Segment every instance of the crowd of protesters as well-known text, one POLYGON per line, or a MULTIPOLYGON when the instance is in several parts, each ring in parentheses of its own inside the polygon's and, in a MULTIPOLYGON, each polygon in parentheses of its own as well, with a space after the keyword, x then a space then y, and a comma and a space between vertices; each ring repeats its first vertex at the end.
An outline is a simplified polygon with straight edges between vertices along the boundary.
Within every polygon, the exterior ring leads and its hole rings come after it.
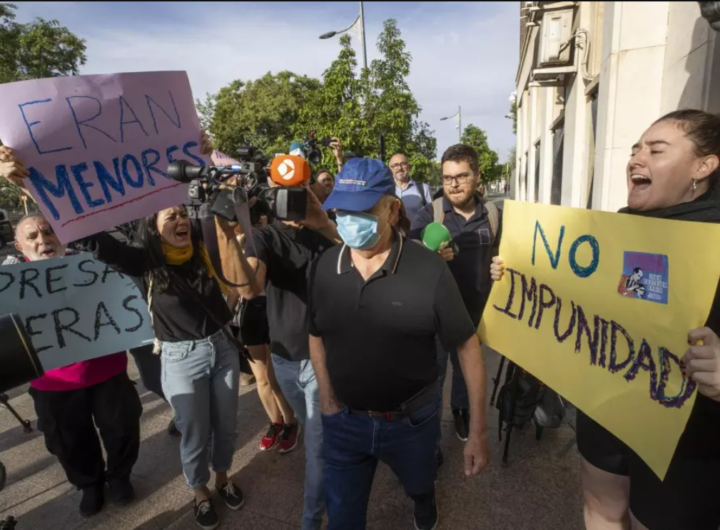
MULTIPOLYGON (((444 461, 439 447, 442 395, 448 364, 452 365, 450 404, 458 438, 464 442, 464 474, 476 476, 489 464, 483 353, 476 332, 494 282, 503 278, 504 264, 498 253, 502 232, 502 205, 483 199, 478 154, 469 145, 453 145, 442 155, 442 191, 434 198, 426 183, 415 182, 406 154, 396 153, 388 161, 342 156, 341 143, 333 141, 339 173, 321 168, 309 184, 306 219, 298 222, 255 216, 250 234, 218 217, 216 228, 225 273, 235 287, 226 284, 211 263, 201 233, 181 204, 135 222, 127 242, 103 232, 62 246, 48 222, 39 214, 28 215, 15 226, 16 247, 21 256, 8 258, 4 264, 55 258, 81 251, 134 278, 146 299, 156 344, 131 351, 145 386, 170 403, 175 417, 167 430, 179 438, 179 454, 199 527, 213 529, 220 524, 209 487, 213 470, 216 493, 231 510, 243 508, 243 492, 229 477, 238 429, 237 409, 241 359, 250 366, 269 425, 259 449, 290 453, 302 438, 306 457, 302 530, 319 530, 327 513, 329 530, 364 530, 370 491, 378 461, 389 465, 413 503, 416 530, 437 529, 439 514, 435 492, 438 466, 444 461), (422 246, 423 232, 432 223, 444 224, 454 244, 435 253, 422 246)), ((718 292, 705 328, 687 331, 689 348, 682 361, 685 375, 697 383, 699 395, 664 482, 660 480, 630 448, 579 410, 577 426, 587 529, 592 530, 718 530, 720 519, 720 298, 718 292)), ((83 491, 80 512, 87 517, 103 509, 106 482, 116 503, 131 503, 134 494, 130 476, 140 450, 141 402, 127 374, 127 354, 122 352, 50 371, 32 383, 30 391, 48 451, 59 459, 70 483, 83 491)), ((653 123, 633 148, 627 168, 628 204, 620 213, 683 221, 720 223, 720 117, 691 110, 672 113, 653 123)), ((0 147, 0 176, 22 187, 28 171, 8 147, 0 147)), ((207 156, 213 147, 203 132, 202 149, 207 156)), ((290 151, 303 157, 302 144, 292 144, 290 151)))

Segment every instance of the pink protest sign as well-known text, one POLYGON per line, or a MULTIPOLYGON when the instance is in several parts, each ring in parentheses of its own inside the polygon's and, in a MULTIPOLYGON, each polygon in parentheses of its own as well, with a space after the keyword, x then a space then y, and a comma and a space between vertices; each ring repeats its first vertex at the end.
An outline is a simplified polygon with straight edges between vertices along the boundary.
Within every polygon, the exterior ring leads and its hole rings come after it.
POLYGON ((216 166, 223 166, 238 165, 241 163, 237 160, 232 158, 225 154, 221 152, 216 150, 211 155, 212 164, 216 166))
POLYGON ((0 85, 0 141, 13 149, 30 173, 26 186, 62 241, 69 242, 184 202, 187 197, 187 184, 180 184, 167 177, 167 167, 172 161, 183 159, 198 165, 205 165, 209 159, 200 154, 201 130, 186 72, 145 72, 41 79, 0 85))

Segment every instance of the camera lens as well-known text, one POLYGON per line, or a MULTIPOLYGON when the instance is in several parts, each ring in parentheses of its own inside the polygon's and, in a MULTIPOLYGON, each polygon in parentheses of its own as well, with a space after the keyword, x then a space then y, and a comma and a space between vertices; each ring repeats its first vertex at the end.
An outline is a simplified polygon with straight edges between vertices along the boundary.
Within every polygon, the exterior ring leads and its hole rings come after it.
POLYGON ((308 153, 308 159, 309 163, 313 164, 317 164, 320 163, 321 159, 321 154, 319 150, 313 150, 308 153))

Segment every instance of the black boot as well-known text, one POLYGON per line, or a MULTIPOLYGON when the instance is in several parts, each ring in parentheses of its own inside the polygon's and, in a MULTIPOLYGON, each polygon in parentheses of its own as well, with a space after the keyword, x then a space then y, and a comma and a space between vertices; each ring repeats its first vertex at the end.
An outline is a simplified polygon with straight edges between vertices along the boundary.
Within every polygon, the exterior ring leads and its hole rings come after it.
POLYGON ((128 477, 123 477, 109 481, 113 502, 123 506, 129 504, 134 499, 135 495, 134 489, 128 477))
POLYGON ((177 428, 174 417, 168 425, 167 431, 170 436, 177 437, 181 437, 181 433, 180 432, 177 428))
POLYGON ((87 487, 82 489, 83 495, 79 507, 81 515, 85 517, 90 517, 100 512, 104 504, 104 483, 87 487))

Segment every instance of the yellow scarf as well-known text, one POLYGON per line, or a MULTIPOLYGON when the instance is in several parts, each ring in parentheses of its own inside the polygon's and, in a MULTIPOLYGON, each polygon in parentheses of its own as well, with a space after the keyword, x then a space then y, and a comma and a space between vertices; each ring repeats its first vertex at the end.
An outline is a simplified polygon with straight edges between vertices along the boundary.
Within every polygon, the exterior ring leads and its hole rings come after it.
MULTIPOLYGON (((193 244, 183 248, 175 247, 162 243, 162 249, 165 256, 166 260, 169 265, 181 265, 190 260, 194 253, 194 249, 193 244)), ((201 243, 200 248, 200 252, 208 270, 210 278, 215 278, 223 294, 227 296, 230 292, 230 287, 220 280, 216 273, 207 253, 205 246, 201 243)))

